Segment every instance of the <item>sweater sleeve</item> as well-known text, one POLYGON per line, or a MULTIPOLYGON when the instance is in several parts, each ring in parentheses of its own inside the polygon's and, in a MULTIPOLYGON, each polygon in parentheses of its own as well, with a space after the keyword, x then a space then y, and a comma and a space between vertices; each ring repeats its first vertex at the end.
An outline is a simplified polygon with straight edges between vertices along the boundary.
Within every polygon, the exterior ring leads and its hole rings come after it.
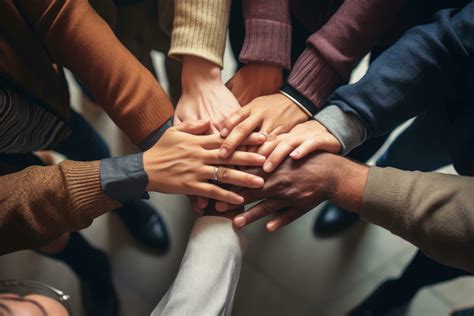
POLYGON ((60 65, 69 69, 92 91, 98 102, 115 122, 135 144, 139 143, 168 120, 172 116, 173 109, 168 97, 150 72, 121 44, 107 24, 99 17, 86 0, 38 0, 33 2, 28 0, 19 0, 14 3, 19 7, 44 43, 53 60, 60 65))
POLYGON ((288 69, 290 68, 291 46, 291 40, 292 28, 290 15, 289 0, 243 0, 244 7, 245 37, 241 53, 239 57, 240 61, 245 63, 252 62, 268 63, 278 65, 288 69))
POLYGON ((348 0, 343 2, 337 11, 321 29, 309 37, 306 50, 301 54, 292 70, 287 82, 313 103, 317 108, 321 108, 329 95, 340 85, 348 82, 351 73, 356 64, 368 53, 393 22, 404 0, 348 0))
POLYGON ((474 5, 472 1, 459 12, 451 9, 440 11, 433 23, 415 27, 410 30, 398 41, 381 55, 372 63, 364 77, 355 84, 341 87, 330 97, 328 103, 337 105, 344 111, 355 114, 359 118, 366 128, 368 137, 376 136, 387 132, 399 124, 431 107, 443 106, 449 94, 453 95, 456 90, 460 96, 462 89, 472 89, 465 86, 471 71, 466 71, 466 67, 471 67, 474 50, 474 41, 472 35, 474 31, 474 5))
POLYGON ((223 59, 226 42, 226 37, 229 20, 231 0, 174 0, 174 13, 173 28, 169 56, 180 59, 182 55, 190 55, 200 57, 223 67, 223 59))
POLYGON ((0 194, 0 255, 18 250, 34 248, 44 245, 67 232, 80 230, 90 225, 94 218, 121 205, 104 194, 101 188, 99 169, 100 161, 86 162, 65 161, 58 165, 43 167, 33 166, 18 172, 6 175, 0 177, 2 187, 0 194))
POLYGON ((410 172, 389 168, 371 167, 369 173, 360 214, 370 222, 385 228, 414 244, 430 257, 444 264, 474 272, 474 178, 434 173, 410 172))

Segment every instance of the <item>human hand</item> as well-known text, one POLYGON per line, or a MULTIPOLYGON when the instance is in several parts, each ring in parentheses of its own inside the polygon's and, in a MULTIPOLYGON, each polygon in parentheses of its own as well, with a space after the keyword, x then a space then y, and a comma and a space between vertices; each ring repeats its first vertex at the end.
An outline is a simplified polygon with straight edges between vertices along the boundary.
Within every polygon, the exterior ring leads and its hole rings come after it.
MULTIPOLYGON (((327 153, 313 153, 305 158, 298 160, 286 159, 273 174, 264 174, 260 169, 246 170, 265 178, 265 183, 262 189, 238 189, 234 190, 245 198, 245 204, 260 200, 266 199, 234 219, 234 224, 238 229, 259 219, 280 211, 276 217, 267 223, 266 229, 272 232, 286 225, 311 210, 325 200, 331 200, 339 206, 352 211, 358 211, 361 204, 369 167, 361 165, 339 156, 327 153)), ((215 208, 220 211, 226 211, 235 207, 218 201, 215 208)))
POLYGON ((237 100, 241 105, 245 105, 254 99, 261 96, 277 93, 279 88, 283 85, 283 69, 281 66, 262 63, 248 63, 238 70, 230 80, 226 84, 237 100))
MULTIPOLYGON (((210 128, 210 122, 184 122, 167 130, 156 144, 143 154, 144 167, 149 179, 147 190, 166 193, 184 194, 195 195, 235 204, 243 203, 243 198, 237 194, 214 184, 208 183, 210 179, 216 178, 220 183, 253 188, 260 188, 263 184, 263 178, 234 169, 223 167, 214 167, 224 165, 253 166, 261 166, 265 160, 263 156, 253 153, 237 151, 229 158, 223 159, 218 157, 218 149, 223 141, 219 135, 200 135, 210 128)), ((254 134, 247 139, 246 143, 250 145, 262 142, 258 140, 260 135, 254 134)))
POLYGON ((221 71, 219 67, 211 62, 198 57, 185 55, 183 58, 182 81, 182 94, 179 100, 175 111, 174 122, 175 125, 185 121, 210 120, 211 123, 209 132, 217 133, 221 129, 223 121, 231 114, 240 109, 240 106, 234 96, 224 84, 221 78, 221 71))
POLYGON ((288 155, 295 160, 303 158, 310 153, 319 150, 336 154, 340 152, 341 146, 338 140, 319 122, 315 120, 311 120, 297 125, 288 133, 279 135, 274 141, 267 142, 261 146, 259 153, 267 157, 263 170, 267 172, 273 172, 288 155))
POLYGON ((225 120, 223 124, 223 128, 220 133, 222 137, 226 138, 220 149, 219 155, 222 159, 228 157, 254 130, 259 129, 261 133, 267 135, 267 138, 270 140, 278 135, 289 131, 296 125, 308 120, 308 115, 289 99, 280 93, 270 95, 261 97, 255 99, 225 120))

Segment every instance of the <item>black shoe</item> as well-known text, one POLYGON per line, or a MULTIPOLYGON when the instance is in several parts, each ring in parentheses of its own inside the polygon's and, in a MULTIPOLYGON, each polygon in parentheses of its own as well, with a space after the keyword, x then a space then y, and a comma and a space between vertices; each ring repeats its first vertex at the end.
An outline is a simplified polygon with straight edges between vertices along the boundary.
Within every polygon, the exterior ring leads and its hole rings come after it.
POLYGON ((113 284, 110 265, 106 255, 98 249, 94 261, 89 264, 94 264, 94 269, 101 272, 88 279, 84 278, 80 278, 80 285, 82 297, 82 301, 88 316, 114 316, 118 315, 119 303, 113 284))
POLYGON ((414 295, 413 293, 408 293, 398 286, 398 280, 388 280, 383 283, 359 305, 349 312, 347 316, 383 316, 388 315, 394 311, 405 306, 410 302, 414 295))
POLYGON ((448 314, 451 316, 473 316, 474 314, 474 306, 472 307, 466 307, 458 309, 453 310, 448 314))
POLYGON ((347 211, 334 205, 334 204, 328 202, 318 215, 314 227, 314 234, 319 237, 331 237, 340 233, 345 230, 351 226, 359 220, 359 215, 355 213, 347 211))
POLYGON ((169 247, 169 239, 167 230, 163 220, 155 210, 147 203, 141 200, 126 202, 124 206, 115 210, 122 220, 122 221, 131 235, 142 244, 159 252, 163 253, 167 251, 169 247))

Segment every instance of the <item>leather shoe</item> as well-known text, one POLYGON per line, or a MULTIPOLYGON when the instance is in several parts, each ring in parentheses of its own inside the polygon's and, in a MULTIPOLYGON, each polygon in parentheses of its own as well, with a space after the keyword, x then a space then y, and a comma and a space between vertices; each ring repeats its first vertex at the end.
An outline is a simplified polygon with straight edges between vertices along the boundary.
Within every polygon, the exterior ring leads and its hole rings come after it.
POLYGON ((314 234, 319 237, 331 237, 340 233, 345 230, 351 226, 359 220, 359 215, 355 213, 347 211, 332 204, 329 201, 318 215, 314 225, 314 234))
POLYGON ((170 241, 169 240, 169 236, 164 222, 157 212, 147 203, 141 200, 125 202, 125 205, 115 211, 119 216, 129 232, 134 238, 142 244, 159 252, 162 253, 166 252, 169 248, 170 241))
POLYGON ((347 316, 383 316, 392 314, 394 311, 402 308, 410 302, 414 295, 413 293, 408 293, 399 287, 398 280, 393 280, 388 280, 383 283, 360 304, 349 312, 347 316))

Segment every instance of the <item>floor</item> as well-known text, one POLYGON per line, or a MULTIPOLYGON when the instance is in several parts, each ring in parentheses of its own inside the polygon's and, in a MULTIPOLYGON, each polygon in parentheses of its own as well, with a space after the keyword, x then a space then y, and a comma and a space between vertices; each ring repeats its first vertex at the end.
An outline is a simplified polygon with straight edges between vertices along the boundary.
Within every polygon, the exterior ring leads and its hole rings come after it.
MULTIPOLYGON (((318 212, 318 207, 289 226, 274 234, 265 233, 263 220, 245 229, 250 242, 244 261, 239 285, 236 296, 233 315, 275 315, 342 315, 367 295, 381 280, 398 275, 415 251, 413 246, 383 229, 361 222, 339 237, 331 239, 317 239, 312 234, 312 225, 318 212)), ((170 229, 172 244, 170 252, 162 256, 156 255, 142 248, 132 240, 114 215, 105 215, 97 219, 83 232, 88 240, 108 253, 112 262, 115 281, 121 300, 121 315, 134 316, 148 315, 166 291, 176 274, 194 218, 186 198, 182 196, 157 194, 151 194, 151 201, 160 211, 170 229)), ((24 278, 44 281, 72 295, 72 304, 75 315, 84 315, 80 302, 78 282, 70 270, 63 265, 29 251, 23 251, 0 257, 0 279, 24 278)), ((420 291, 404 315, 446 315, 451 308, 474 303, 474 278, 463 278, 420 291)), ((114 155, 124 154, 135 150, 101 110, 83 98, 76 86, 72 83, 72 103, 78 107, 110 143, 114 155)), ((223 78, 229 79, 235 64, 227 52, 223 78)), ((356 73, 354 80, 361 76, 365 69, 363 64, 356 73)), ((155 54, 158 65, 162 62, 162 56, 155 54)), ((443 171, 453 172, 449 167, 443 171)))

